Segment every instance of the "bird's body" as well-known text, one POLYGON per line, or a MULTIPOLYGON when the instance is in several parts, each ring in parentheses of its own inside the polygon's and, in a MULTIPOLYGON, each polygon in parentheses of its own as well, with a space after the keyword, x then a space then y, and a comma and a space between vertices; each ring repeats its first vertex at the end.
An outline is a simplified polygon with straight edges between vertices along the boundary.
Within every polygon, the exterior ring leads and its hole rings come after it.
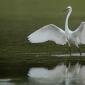
MULTIPOLYGON (((65 45, 67 42, 69 47, 71 47, 71 44, 75 45, 78 49, 79 48, 79 44, 85 44, 85 37, 84 39, 85 33, 85 22, 81 22, 80 26, 74 31, 71 31, 68 26, 68 21, 72 11, 72 7, 70 6, 67 7, 68 12, 65 22, 65 31, 61 29, 57 26, 53 24, 51 24, 44 26, 38 30, 28 36, 28 40, 32 43, 40 43, 45 42, 49 40, 50 41, 54 41, 56 44, 65 45)), ((71 52, 70 53, 71 55, 71 52)), ((80 54, 81 56, 81 53, 80 54)))
POLYGON ((78 45, 80 44, 79 37, 78 36, 74 36, 73 33, 73 31, 69 31, 67 37, 67 42, 70 48, 71 45, 76 45, 74 46, 79 47, 78 45))

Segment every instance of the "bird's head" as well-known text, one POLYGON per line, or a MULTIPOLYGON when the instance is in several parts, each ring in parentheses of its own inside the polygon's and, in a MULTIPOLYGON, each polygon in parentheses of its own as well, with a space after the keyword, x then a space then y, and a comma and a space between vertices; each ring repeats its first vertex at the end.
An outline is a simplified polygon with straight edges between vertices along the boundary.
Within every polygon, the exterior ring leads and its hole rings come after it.
POLYGON ((70 6, 69 5, 66 9, 66 10, 71 11, 72 11, 72 7, 70 6))

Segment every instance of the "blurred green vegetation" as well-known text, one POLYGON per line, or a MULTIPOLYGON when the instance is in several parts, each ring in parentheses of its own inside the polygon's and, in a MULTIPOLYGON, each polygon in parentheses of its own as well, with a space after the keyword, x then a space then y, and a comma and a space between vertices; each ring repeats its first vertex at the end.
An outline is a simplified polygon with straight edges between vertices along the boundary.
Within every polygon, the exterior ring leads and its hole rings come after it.
MULTIPOLYGON (((9 67, 10 65, 11 62, 13 65, 16 64, 15 66, 20 65, 18 64, 24 65, 21 67, 26 66, 22 63, 22 64, 20 63, 26 61, 29 62, 25 65, 32 66, 27 64, 31 64, 33 60, 35 55, 30 56, 29 54, 32 53, 44 53, 42 52, 51 53, 64 53, 68 51, 68 47, 66 46, 62 46, 54 44, 56 43, 51 42, 47 42, 40 44, 32 44, 27 40, 27 36, 31 33, 43 26, 48 24, 52 23, 58 26, 63 29, 64 29, 64 25, 66 14, 68 14, 63 11, 68 5, 71 5, 73 9, 73 12, 71 16, 69 21, 69 25, 70 29, 74 30, 75 29, 78 27, 81 21, 85 21, 85 1, 83 0, 1 0, 0 3, 0 63, 1 67, 6 70, 8 68, 8 72, 10 67, 5 68, 7 64, 9 67), (31 57, 31 62, 30 60, 31 57)), ((85 52, 85 46, 81 46, 81 51, 84 52, 85 52)), ((75 52, 78 50, 72 46, 72 51, 75 52)), ((36 64, 36 61, 35 62, 36 64)))
MULTIPOLYGON (((68 5, 71 5, 73 8, 73 12, 71 16, 69 21, 69 25, 70 29, 74 29, 77 28, 81 21, 85 21, 85 4, 84 6, 85 1, 83 0, 80 1, 76 0, 42 0, 2 0, 4 1, 0 1, 0 53, 1 53, 0 57, 15 57, 17 53, 19 55, 17 56, 22 56, 26 53, 30 53, 33 52, 33 53, 40 52, 61 52, 61 53, 65 50, 64 46, 60 46, 55 44, 56 43, 51 42, 47 42, 42 44, 30 44, 27 40, 27 36, 31 33, 43 26, 51 23, 55 24, 63 29, 64 29, 64 25, 66 14, 68 14, 63 11, 68 5)), ((84 51, 84 47, 82 46, 83 49, 81 50, 84 51)))

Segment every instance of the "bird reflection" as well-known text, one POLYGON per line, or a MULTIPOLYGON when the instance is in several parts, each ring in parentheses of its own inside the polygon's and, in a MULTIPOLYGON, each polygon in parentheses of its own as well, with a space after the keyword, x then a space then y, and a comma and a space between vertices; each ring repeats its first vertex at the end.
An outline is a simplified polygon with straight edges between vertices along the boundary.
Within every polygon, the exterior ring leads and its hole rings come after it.
POLYGON ((30 81, 36 85, 76 85, 74 84, 81 85, 79 84, 85 85, 85 66, 81 66, 78 62, 77 64, 73 66, 69 65, 67 68, 66 65, 63 64, 59 65, 58 65, 54 68, 50 70, 46 68, 31 68, 28 73, 27 75, 29 76, 30 81))

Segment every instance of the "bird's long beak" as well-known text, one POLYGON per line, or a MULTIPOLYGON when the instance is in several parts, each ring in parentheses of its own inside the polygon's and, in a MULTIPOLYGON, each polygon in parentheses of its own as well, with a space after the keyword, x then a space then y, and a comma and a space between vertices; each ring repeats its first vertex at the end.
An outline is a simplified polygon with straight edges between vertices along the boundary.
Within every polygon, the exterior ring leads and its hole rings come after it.
POLYGON ((64 11, 65 13, 67 11, 67 7, 64 11))
POLYGON ((67 11, 67 7, 64 11, 65 13, 67 11))

